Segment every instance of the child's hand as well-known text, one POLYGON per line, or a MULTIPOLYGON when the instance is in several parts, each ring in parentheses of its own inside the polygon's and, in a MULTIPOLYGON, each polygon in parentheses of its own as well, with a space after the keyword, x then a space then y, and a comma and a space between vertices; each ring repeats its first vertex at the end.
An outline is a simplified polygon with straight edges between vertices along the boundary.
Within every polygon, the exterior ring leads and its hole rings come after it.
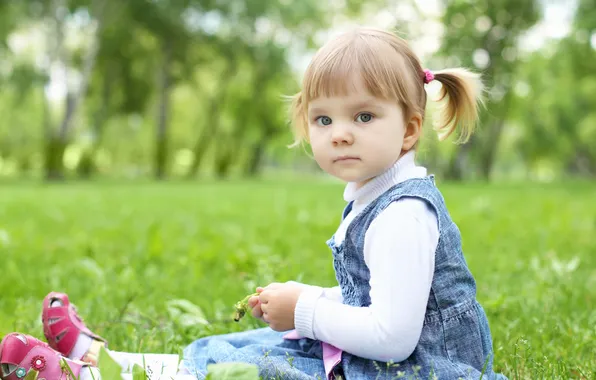
POLYGON ((274 331, 287 331, 295 328, 294 321, 294 313, 296 304, 300 295, 305 288, 302 284, 292 282, 286 283, 273 283, 264 288, 257 288, 260 310, 253 309, 253 315, 261 313, 263 319, 274 331))
MULTIPOLYGON (((263 320, 263 311, 262 311, 260 302, 258 296, 251 296, 248 301, 248 305, 251 310, 251 313, 253 317, 263 320)), ((261 293, 263 290, 262 286, 257 288, 257 293, 261 293)))

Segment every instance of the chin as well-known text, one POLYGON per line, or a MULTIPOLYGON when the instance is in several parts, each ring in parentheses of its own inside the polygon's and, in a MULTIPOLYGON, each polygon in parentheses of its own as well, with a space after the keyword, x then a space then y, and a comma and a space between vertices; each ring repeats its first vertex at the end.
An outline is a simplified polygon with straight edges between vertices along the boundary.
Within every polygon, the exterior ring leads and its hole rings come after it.
POLYGON ((336 177, 345 182, 349 182, 364 183, 369 181, 372 177, 368 176, 357 175, 355 174, 353 175, 346 174, 342 175, 337 175, 336 177))

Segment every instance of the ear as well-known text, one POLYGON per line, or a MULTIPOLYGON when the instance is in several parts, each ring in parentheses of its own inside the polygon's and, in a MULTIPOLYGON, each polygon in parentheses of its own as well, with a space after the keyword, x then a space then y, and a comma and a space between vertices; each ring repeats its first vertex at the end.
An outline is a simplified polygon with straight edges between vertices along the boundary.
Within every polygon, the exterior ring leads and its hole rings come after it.
POLYGON ((402 149, 405 151, 412 149, 416 144, 421 134, 422 126, 422 119, 420 115, 416 114, 411 117, 405 126, 405 131, 402 149))

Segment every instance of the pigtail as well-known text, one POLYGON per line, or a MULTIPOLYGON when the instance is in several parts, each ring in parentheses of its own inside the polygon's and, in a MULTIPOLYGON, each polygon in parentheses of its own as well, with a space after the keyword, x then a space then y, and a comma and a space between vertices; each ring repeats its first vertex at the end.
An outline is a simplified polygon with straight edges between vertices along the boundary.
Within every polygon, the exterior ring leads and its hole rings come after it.
POLYGON ((442 87, 436 100, 441 103, 439 116, 435 123, 434 129, 438 132, 439 139, 442 141, 451 135, 459 125, 461 130, 461 134, 457 142, 462 143, 467 142, 474 131, 477 121, 479 112, 478 108, 482 101, 483 84, 480 78, 480 75, 461 68, 457 68, 438 71, 433 73, 434 79, 441 83, 442 87))
POLYGON ((308 140, 308 125, 307 120, 306 111, 304 107, 304 102, 302 92, 298 92, 298 93, 292 96, 287 97, 290 103, 290 118, 292 129, 295 139, 294 143, 288 147, 295 147, 308 140))

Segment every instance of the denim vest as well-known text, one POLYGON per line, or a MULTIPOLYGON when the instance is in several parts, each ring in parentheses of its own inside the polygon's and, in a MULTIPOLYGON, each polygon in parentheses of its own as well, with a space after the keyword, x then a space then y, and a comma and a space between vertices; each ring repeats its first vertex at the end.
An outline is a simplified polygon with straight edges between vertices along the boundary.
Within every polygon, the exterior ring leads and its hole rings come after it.
MULTIPOLYGON (((341 353, 341 370, 347 380, 374 379, 392 379, 403 373, 405 379, 416 374, 423 379, 506 379, 503 375, 493 373, 493 360, 492 340, 487 318, 483 309, 476 299, 476 284, 463 256, 459 229, 451 219, 440 191, 435 187, 433 175, 423 178, 409 179, 392 187, 367 206, 351 223, 341 244, 336 246, 333 237, 327 242, 333 253, 333 263, 337 280, 341 288, 344 303, 352 306, 365 307, 371 304, 369 282, 370 274, 364 260, 364 244, 366 231, 373 220, 390 204, 404 197, 413 197, 424 200, 435 212, 438 218, 439 239, 435 255, 435 268, 422 331, 417 347, 409 358, 399 363, 383 363, 355 356, 346 352, 341 353)), ((351 202, 343 212, 344 219, 351 209, 351 202)))

